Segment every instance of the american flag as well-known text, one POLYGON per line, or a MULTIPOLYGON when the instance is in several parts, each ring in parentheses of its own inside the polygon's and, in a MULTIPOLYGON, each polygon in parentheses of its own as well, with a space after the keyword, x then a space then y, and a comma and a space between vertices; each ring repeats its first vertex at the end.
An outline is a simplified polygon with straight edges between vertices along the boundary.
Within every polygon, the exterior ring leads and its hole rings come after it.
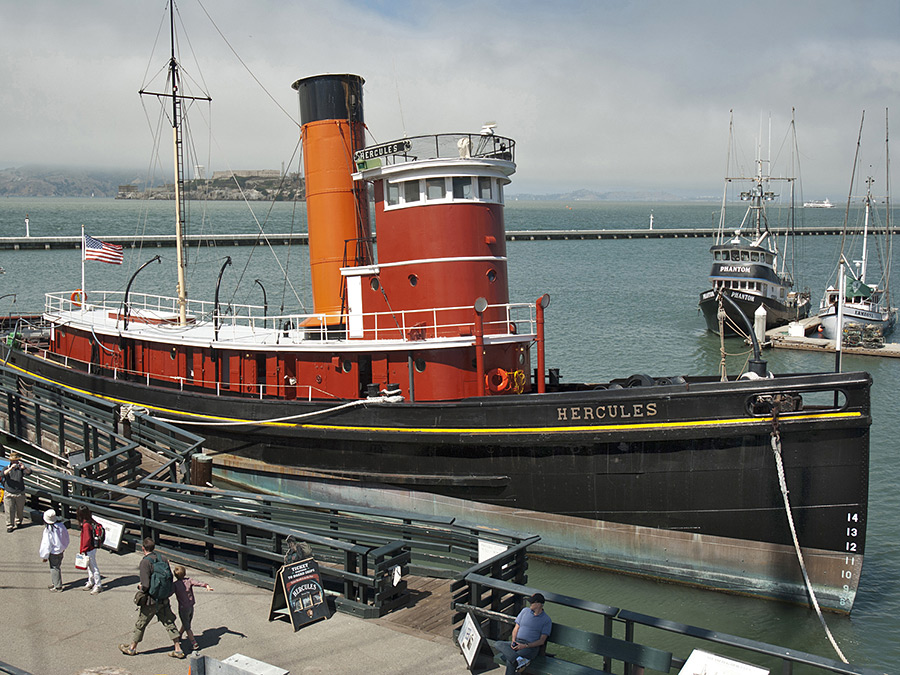
POLYGON ((106 243, 84 234, 83 252, 84 260, 94 260, 114 264, 123 264, 123 247, 119 245, 106 243))

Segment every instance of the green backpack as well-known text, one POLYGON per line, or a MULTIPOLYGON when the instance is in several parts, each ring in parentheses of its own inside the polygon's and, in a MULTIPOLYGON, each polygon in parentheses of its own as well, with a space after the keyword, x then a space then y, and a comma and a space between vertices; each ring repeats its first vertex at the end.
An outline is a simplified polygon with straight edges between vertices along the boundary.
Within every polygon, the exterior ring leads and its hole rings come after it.
POLYGON ((159 601, 167 598, 172 594, 173 584, 173 575, 167 561, 162 558, 159 553, 155 553, 156 559, 151 561, 150 578, 150 582, 148 593, 153 599, 159 601))

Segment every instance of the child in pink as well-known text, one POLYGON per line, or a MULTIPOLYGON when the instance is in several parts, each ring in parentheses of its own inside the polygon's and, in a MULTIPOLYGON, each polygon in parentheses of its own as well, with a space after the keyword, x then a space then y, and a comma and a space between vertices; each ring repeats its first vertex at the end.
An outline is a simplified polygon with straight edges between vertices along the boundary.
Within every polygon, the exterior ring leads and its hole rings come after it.
POLYGON ((179 565, 173 567, 173 574, 175 578, 173 585, 174 592, 178 603, 178 612, 182 625, 179 630, 179 640, 185 632, 190 640, 194 651, 199 650, 199 646, 192 631, 191 626, 194 610, 195 601, 192 589, 194 587, 204 587, 209 591, 213 591, 212 587, 205 583, 196 581, 187 577, 185 568, 179 565))

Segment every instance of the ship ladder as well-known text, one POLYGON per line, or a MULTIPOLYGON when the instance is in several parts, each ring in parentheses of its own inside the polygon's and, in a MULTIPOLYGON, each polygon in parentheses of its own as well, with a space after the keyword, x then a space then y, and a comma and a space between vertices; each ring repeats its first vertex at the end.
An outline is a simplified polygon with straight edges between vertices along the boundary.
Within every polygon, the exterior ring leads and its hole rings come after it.
POLYGON ((782 458, 782 448, 778 421, 779 403, 777 397, 772 406, 772 420, 771 443, 777 467, 777 473, 795 549, 805 584, 814 608, 823 627, 830 643, 843 663, 849 663, 836 642, 825 620, 810 581, 799 543, 790 505, 782 458))

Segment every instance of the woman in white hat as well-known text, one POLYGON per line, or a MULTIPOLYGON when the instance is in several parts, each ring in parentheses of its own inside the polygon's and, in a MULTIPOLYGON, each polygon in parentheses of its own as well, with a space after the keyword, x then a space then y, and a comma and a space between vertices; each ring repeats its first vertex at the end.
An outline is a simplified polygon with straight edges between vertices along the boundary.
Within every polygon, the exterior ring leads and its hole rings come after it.
POLYGON ((45 525, 39 551, 42 561, 49 562, 51 577, 51 585, 47 587, 52 592, 62 592, 61 566, 65 550, 69 544, 69 535, 67 530, 60 522, 54 509, 48 509, 42 514, 45 525))

